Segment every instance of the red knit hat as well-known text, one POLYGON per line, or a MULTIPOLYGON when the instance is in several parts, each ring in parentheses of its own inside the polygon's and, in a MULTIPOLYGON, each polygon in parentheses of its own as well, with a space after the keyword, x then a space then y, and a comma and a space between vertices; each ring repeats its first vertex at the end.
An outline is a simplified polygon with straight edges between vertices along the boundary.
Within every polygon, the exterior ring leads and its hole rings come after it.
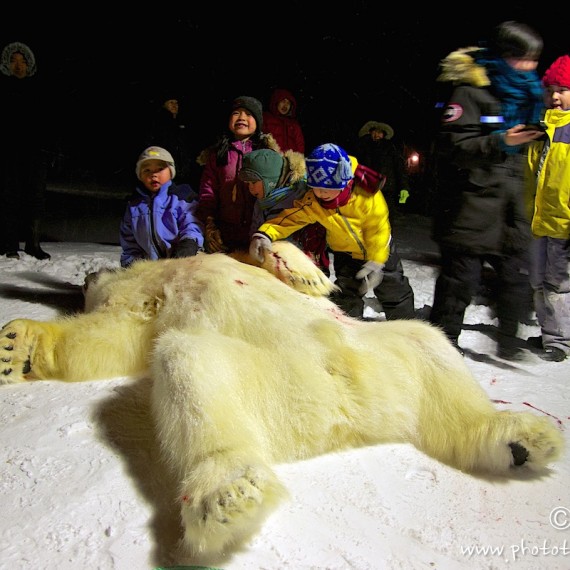
POLYGON ((556 85, 570 87, 570 56, 564 55, 556 59, 547 70, 542 79, 543 86, 556 85))

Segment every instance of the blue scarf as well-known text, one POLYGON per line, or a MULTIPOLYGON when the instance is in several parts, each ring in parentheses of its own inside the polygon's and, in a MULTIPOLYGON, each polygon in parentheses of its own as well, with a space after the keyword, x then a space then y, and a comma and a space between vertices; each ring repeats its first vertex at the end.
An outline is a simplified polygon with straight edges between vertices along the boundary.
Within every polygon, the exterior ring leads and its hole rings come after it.
POLYGON ((306 178, 298 181, 289 186, 284 186, 277 188, 267 190, 264 197, 262 199, 258 199, 258 203, 261 210, 271 209, 284 200, 288 198, 292 201, 303 197, 307 190, 306 183, 306 178))
POLYGON ((540 79, 536 71, 519 71, 514 69, 502 58, 483 58, 477 58, 477 63, 484 65, 491 82, 491 89, 501 102, 503 116, 505 123, 505 130, 517 124, 539 123, 544 110, 543 91, 540 79))

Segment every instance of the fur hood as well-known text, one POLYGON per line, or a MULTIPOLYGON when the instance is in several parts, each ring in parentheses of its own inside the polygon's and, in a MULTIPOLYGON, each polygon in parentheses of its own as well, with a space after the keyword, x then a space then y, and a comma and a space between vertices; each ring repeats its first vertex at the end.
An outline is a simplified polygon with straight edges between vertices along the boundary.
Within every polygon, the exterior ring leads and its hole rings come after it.
POLYGON ((441 74, 436 79, 441 82, 450 82, 455 85, 462 84, 467 84, 476 87, 485 87, 490 85, 490 81, 484 66, 476 62, 474 56, 477 52, 481 52, 481 48, 471 46, 456 50, 447 55, 440 63, 441 74))
POLYGON ((285 168, 277 187, 293 184, 306 178, 306 169, 305 158, 303 154, 292 150, 287 150, 283 155, 286 161, 288 168, 285 168))
POLYGON ((269 112, 279 118, 280 114, 278 108, 278 103, 284 99, 288 99, 291 103, 291 107, 288 116, 292 118, 296 118, 297 102, 295 97, 290 90, 279 88, 273 91, 270 98, 268 108, 269 108, 269 112))
POLYGON ((10 65, 11 59, 14 53, 18 52, 22 54, 28 66, 27 73, 27 78, 32 76, 37 72, 36 63, 33 51, 26 44, 19 42, 12 42, 4 47, 0 56, 0 71, 7 76, 12 76, 10 65))

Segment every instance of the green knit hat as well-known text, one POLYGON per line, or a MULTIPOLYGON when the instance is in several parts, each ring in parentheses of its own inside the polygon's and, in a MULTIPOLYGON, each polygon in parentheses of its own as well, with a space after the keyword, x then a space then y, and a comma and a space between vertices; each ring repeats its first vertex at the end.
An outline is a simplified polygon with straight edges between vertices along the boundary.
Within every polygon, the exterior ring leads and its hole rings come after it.
POLYGON ((260 149, 250 152, 244 156, 241 169, 239 173, 239 179, 243 181, 254 181, 263 180, 265 197, 267 198, 276 187, 278 183, 283 168, 284 160, 283 156, 279 152, 269 149, 260 149))

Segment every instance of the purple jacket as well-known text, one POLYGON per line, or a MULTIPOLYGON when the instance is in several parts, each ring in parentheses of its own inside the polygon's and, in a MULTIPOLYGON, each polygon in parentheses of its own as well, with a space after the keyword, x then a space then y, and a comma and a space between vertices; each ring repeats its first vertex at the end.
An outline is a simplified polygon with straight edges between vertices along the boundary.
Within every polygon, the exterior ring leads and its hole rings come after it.
POLYGON ((145 189, 137 186, 136 196, 129 201, 122 221, 120 225, 121 266, 126 267, 138 259, 148 259, 153 260, 172 257, 180 257, 195 254, 198 249, 203 247, 203 228, 195 214, 197 206, 197 196, 188 183, 177 185, 170 181, 163 185, 156 194, 152 194, 145 189))

